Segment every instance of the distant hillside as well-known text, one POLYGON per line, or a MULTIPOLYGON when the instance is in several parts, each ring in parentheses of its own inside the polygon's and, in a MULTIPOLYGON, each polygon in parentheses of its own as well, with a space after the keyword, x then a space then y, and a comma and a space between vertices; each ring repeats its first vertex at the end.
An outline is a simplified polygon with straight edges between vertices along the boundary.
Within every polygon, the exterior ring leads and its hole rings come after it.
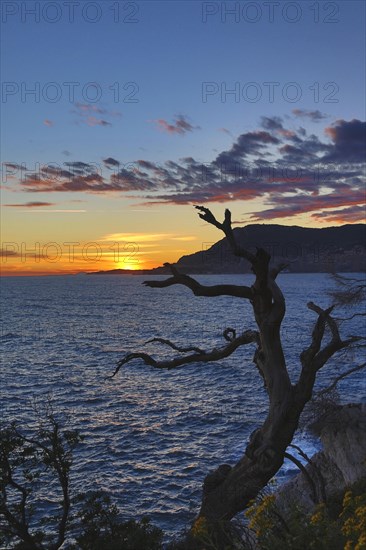
MULTIPOLYGON (((290 226, 255 224, 233 230, 238 243, 251 251, 255 252, 257 246, 265 249, 271 254, 273 263, 285 262, 289 264, 288 272, 326 272, 330 271, 347 272, 354 272, 365 271, 366 263, 366 224, 350 224, 339 227, 321 228, 305 228, 297 226, 290 226)), ((182 271, 188 273, 238 273, 249 272, 250 266, 245 260, 234 257, 229 248, 226 238, 216 243, 202 243, 202 250, 193 254, 181 257, 176 265, 182 271)))
MULTIPOLYGON (((321 228, 307 228, 296 226, 255 224, 233 230, 238 243, 249 250, 255 252, 257 247, 261 247, 267 250, 271 255, 273 264, 284 262, 288 264, 287 272, 366 272, 366 224, 350 224, 339 227, 321 228)), ((201 250, 193 254, 181 257, 175 265, 184 273, 218 274, 223 273, 245 273, 250 271, 249 263, 245 260, 234 257, 228 246, 226 237, 216 243, 203 242, 201 250)), ((146 274, 163 274, 169 272, 165 267, 148 270, 133 271, 118 269, 107 271, 101 271, 94 274, 129 274, 133 275, 146 274)))

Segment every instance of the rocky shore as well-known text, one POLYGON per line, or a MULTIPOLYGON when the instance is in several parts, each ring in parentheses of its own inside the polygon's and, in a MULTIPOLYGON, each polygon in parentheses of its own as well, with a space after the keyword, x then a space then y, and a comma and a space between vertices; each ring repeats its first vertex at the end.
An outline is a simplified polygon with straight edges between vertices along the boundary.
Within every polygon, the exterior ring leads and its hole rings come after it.
POLYGON ((329 497, 340 492, 348 486, 366 477, 366 403, 361 404, 352 404, 336 407, 333 411, 326 414, 309 428, 320 438, 323 449, 310 458, 310 462, 305 467, 307 473, 301 472, 279 488, 276 493, 276 505, 284 514, 295 506, 299 506, 305 511, 311 511, 318 500, 329 497))

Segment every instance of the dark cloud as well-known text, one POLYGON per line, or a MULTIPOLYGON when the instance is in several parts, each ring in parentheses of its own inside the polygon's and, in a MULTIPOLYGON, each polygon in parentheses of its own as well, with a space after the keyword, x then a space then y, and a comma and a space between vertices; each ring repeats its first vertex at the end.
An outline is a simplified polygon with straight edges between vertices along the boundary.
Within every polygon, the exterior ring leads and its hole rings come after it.
POLYGON ((79 161, 73 161, 69 162, 65 162, 64 164, 70 169, 72 175, 73 174, 84 174, 93 173, 95 170, 95 164, 86 163, 79 161))
MULTIPOLYGON (((73 170, 70 165, 71 170, 65 170, 58 166, 47 165, 41 168, 41 172, 43 177, 51 178, 55 179, 60 178, 65 178, 72 177, 74 173, 78 173, 83 173, 82 170, 75 168, 75 172, 73 170)), ((26 179, 31 178, 36 174, 31 174, 26 176, 26 179)), ((64 163, 67 165, 69 163, 64 163)))
POLYGON ((18 171, 18 170, 22 171, 26 171, 26 167, 25 165, 21 165, 16 163, 4 162, 3 165, 5 168, 9 168, 11 170, 18 171))
POLYGON ((279 150, 283 155, 288 157, 292 157, 292 159, 303 158, 304 154, 304 151, 300 148, 294 146, 292 145, 286 144, 279 148, 279 150))
POLYGON ((280 117, 274 116, 272 117, 261 117, 261 126, 267 130, 273 132, 282 137, 295 141, 299 140, 299 138, 296 134, 295 131, 284 128, 283 123, 283 119, 280 117))
POLYGON ((215 164, 219 166, 225 165, 229 167, 241 162, 243 160, 249 155, 263 156, 263 150, 269 145, 276 145, 280 143, 279 139, 268 132, 264 131, 257 131, 255 132, 248 132, 244 134, 241 134, 233 145, 230 150, 222 152, 216 157, 215 164))
MULTIPOLYGON (((264 117, 262 121, 262 130, 245 132, 233 141, 231 148, 220 152, 212 162, 203 163, 190 156, 158 163, 142 159, 124 165, 111 156, 104 159, 104 173, 96 164, 77 161, 64 163, 62 167, 45 167, 37 173, 26 173, 25 177, 19 178, 22 189, 31 192, 54 192, 117 193, 151 203, 193 204, 200 203, 259 200, 266 206, 265 210, 252 212, 252 220, 267 220, 294 216, 305 213, 329 212, 329 217, 338 215, 336 209, 357 207, 364 203, 365 195, 365 177, 360 164, 361 152, 365 144, 363 131, 366 124, 358 120, 346 121, 337 121, 326 129, 326 134, 331 140, 324 141, 300 128, 295 131, 284 126, 283 120, 278 117, 264 117)), ((353 215, 359 214, 359 210, 354 210, 353 215)))
POLYGON ((154 163, 144 160, 138 160, 137 163, 140 167, 149 170, 154 170, 156 169, 156 165, 154 163))
POLYGON ((96 192, 101 191, 108 191, 108 185, 103 185, 105 181, 100 172, 100 167, 96 164, 79 161, 64 162, 64 167, 46 165, 41 167, 37 173, 28 173, 22 180, 22 184, 24 189, 29 192, 76 191, 96 192), (100 190, 97 186, 101 186, 100 190))
POLYGON ((107 157, 109 158, 103 160, 103 162, 108 168, 117 167, 120 165, 120 162, 111 157, 107 157))
POLYGON ((341 163, 365 163, 366 139, 366 123, 356 119, 350 121, 338 120, 331 126, 326 128, 325 132, 333 142, 333 146, 324 160, 328 162, 341 163))
POLYGON ((322 113, 318 110, 311 111, 309 110, 297 109, 293 109, 292 112, 296 117, 304 118, 308 118, 314 122, 319 122, 324 119, 329 118, 329 115, 322 113))
POLYGON ((266 129, 271 131, 274 130, 282 130, 283 128, 283 120, 281 117, 275 116, 271 117, 267 117, 263 116, 262 118, 261 116, 261 126, 266 129))

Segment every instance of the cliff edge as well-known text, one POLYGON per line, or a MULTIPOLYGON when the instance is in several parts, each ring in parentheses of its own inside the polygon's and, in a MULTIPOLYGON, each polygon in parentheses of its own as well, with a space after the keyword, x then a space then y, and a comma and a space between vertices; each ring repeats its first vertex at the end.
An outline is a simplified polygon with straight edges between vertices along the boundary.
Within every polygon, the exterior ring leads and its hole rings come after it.
POLYGON ((314 423, 310 428, 321 440, 323 449, 311 457, 311 463, 305 467, 313 483, 310 483, 307 475, 301 472, 289 481, 283 484, 276 493, 276 503, 279 509, 285 513, 296 505, 308 512, 312 509, 317 499, 323 496, 328 497, 340 492, 346 487, 359 480, 366 477, 366 403, 361 404, 351 404, 337 407, 314 423))

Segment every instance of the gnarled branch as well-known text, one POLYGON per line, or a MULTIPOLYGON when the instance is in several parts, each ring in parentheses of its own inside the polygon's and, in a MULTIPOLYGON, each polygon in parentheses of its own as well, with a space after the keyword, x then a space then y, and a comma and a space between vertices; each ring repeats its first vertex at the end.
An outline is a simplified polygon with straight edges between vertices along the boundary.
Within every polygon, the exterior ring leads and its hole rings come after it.
POLYGON ((168 360, 157 361, 148 354, 139 352, 135 353, 129 353, 117 363, 117 367, 112 375, 106 378, 113 378, 120 370, 123 365, 134 359, 142 359, 144 363, 155 368, 170 370, 187 364, 199 362, 206 362, 217 361, 225 358, 232 354, 238 347, 255 342, 258 343, 259 337, 257 331, 247 330, 238 337, 231 339, 227 345, 219 348, 215 348, 208 352, 204 351, 196 352, 184 357, 178 357, 168 360))
POLYGON ((169 346, 173 349, 181 353, 187 353, 192 351, 198 353, 205 353, 204 350, 194 346, 184 347, 180 347, 173 343, 169 340, 158 337, 154 337, 146 342, 147 343, 152 343, 156 342, 164 344, 169 346))
POLYGON ((190 276, 181 273, 172 265, 168 263, 163 264, 171 269, 173 276, 168 279, 162 280, 144 281, 143 285, 153 288, 163 288, 178 284, 185 286, 191 289, 196 296, 213 297, 226 295, 241 298, 252 299, 253 295, 252 288, 245 286, 231 285, 227 284, 210 286, 206 286, 201 284, 190 276))

